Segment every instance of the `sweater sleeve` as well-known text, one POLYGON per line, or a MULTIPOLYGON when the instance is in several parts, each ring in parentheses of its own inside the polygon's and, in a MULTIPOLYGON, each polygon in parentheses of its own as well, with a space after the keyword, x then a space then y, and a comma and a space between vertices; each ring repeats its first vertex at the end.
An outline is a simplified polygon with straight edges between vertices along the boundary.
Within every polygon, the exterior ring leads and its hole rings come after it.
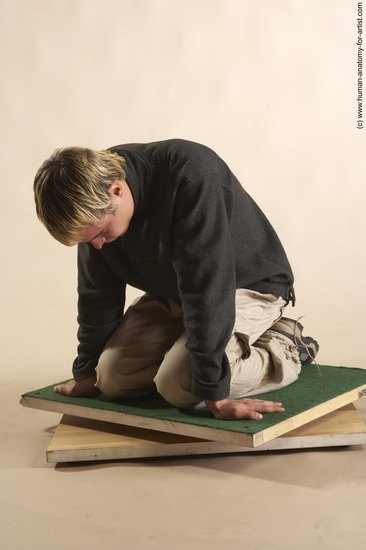
POLYGON ((101 353, 111 334, 116 329, 122 318, 125 301, 125 294, 126 284, 114 275, 106 264, 100 251, 93 248, 91 244, 82 243, 78 245, 78 338, 79 342, 78 349, 78 354, 73 364, 73 373, 75 381, 93 376, 101 353))
POLYGON ((192 371, 192 393, 203 399, 216 400, 224 399, 229 395, 230 383, 230 369, 225 349, 232 333, 235 319, 235 291, 236 287, 235 264, 230 231, 230 215, 232 200, 231 192, 221 185, 217 175, 206 173, 197 180, 185 182, 179 187, 175 202, 172 255, 174 268, 177 274, 179 288, 188 340, 187 349, 190 355, 192 371))

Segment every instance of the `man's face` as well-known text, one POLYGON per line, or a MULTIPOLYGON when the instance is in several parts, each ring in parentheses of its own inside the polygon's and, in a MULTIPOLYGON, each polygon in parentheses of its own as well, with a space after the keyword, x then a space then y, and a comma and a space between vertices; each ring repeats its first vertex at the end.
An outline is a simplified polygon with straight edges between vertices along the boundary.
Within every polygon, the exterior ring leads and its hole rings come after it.
POLYGON ((115 213, 107 214, 98 224, 89 224, 83 227, 80 233, 79 242, 89 242, 97 249, 101 249, 104 244, 112 242, 122 235, 126 233, 133 215, 134 209, 134 203, 132 194, 126 182, 124 180, 114 182, 111 186, 110 190, 114 204, 116 208, 115 213))

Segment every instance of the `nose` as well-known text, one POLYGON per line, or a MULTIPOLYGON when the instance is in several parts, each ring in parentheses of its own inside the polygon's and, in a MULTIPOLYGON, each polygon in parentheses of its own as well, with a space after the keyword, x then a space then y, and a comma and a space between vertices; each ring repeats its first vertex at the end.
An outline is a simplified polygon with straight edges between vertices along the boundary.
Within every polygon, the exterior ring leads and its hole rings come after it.
POLYGON ((103 237, 98 237, 91 241, 91 243, 95 249, 101 249, 105 243, 106 241, 107 240, 103 237))

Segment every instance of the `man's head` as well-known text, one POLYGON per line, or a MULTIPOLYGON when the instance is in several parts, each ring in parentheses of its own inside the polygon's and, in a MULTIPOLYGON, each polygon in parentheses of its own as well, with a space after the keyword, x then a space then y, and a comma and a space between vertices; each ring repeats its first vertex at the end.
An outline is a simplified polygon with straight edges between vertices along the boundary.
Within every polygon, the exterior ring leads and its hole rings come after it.
MULTIPOLYGON (((82 240, 84 234, 90 235, 86 228, 91 228, 91 234, 94 228, 103 228, 109 220, 114 222, 113 218, 121 206, 121 200, 129 195, 128 216, 132 216, 131 207, 132 196, 125 180, 125 160, 119 155, 106 151, 95 151, 85 148, 71 147, 56 150, 49 159, 45 161, 37 172, 34 182, 34 191, 37 215, 53 237, 63 244, 70 246, 82 240)), ((128 222, 124 219, 124 226, 128 222)))

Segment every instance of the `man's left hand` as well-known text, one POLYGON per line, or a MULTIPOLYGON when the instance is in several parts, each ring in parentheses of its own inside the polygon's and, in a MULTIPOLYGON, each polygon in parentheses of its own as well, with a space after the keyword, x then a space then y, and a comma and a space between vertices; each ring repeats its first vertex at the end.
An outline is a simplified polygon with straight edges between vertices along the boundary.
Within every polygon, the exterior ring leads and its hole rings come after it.
POLYGON ((206 405, 214 416, 219 419, 246 419, 259 420, 263 417, 262 413, 273 413, 284 412, 285 409, 282 407, 282 403, 255 399, 244 398, 235 400, 227 399, 216 401, 206 400, 206 405))

